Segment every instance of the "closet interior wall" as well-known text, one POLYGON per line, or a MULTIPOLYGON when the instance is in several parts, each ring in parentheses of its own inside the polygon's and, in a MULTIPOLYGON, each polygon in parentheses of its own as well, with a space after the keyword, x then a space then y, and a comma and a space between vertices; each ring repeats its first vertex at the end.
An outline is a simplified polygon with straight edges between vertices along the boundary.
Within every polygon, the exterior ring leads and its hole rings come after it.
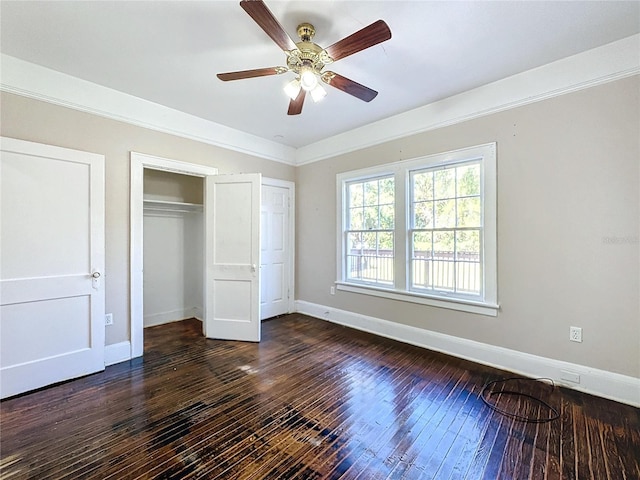
POLYGON ((203 178, 157 170, 144 169, 144 240, 143 244, 144 254, 143 280, 144 300, 144 327, 153 326, 194 317, 202 320, 204 307, 203 293, 204 233, 203 204, 203 178))

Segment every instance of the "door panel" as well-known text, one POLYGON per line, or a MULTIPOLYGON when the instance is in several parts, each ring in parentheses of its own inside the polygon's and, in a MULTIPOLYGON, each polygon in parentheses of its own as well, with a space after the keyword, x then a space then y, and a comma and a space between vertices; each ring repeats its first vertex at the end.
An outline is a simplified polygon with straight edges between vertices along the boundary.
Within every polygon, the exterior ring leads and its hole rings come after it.
POLYGON ((205 333, 208 338, 251 341, 260 341, 260 283, 258 269, 260 254, 260 174, 239 174, 237 175, 219 175, 206 177, 205 203, 206 231, 205 261, 206 267, 205 294, 206 298, 205 333))
POLYGON ((260 271, 261 279, 261 318, 264 319, 289 312, 289 247, 288 243, 289 233, 289 200, 290 190, 287 188, 263 184, 262 189, 261 218, 261 267, 260 271))
POLYGON ((75 318, 84 318, 90 315, 89 295, 78 296, 45 300, 32 303, 20 303, 4 305, 2 309, 2 329, 0 362, 3 366, 11 363, 20 364, 35 362, 42 358, 51 357, 90 348, 90 329, 88 323, 75 322, 75 318), (55 315, 49 314, 56 311, 55 315), (38 335, 33 334, 38 331, 38 335))
POLYGON ((2 138, 0 164, 0 240, 2 244, 0 267, 0 327, 2 331, 0 347, 0 394, 2 398, 104 369, 104 290, 101 277, 104 269, 104 156, 11 139, 2 138))

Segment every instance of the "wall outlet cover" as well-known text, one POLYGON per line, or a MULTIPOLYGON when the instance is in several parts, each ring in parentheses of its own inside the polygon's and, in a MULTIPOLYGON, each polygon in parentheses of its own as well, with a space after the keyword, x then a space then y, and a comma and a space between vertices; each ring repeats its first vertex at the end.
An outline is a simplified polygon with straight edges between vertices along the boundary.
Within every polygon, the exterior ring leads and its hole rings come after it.
POLYGON ((571 326, 570 329, 570 340, 574 342, 582 342, 582 329, 581 327, 577 327, 571 326))

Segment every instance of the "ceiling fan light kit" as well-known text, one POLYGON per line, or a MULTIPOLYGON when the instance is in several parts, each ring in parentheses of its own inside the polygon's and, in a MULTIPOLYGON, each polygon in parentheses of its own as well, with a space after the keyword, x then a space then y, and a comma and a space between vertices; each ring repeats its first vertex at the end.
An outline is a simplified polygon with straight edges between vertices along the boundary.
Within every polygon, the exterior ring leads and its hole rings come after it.
POLYGON ((285 85, 284 90, 290 100, 288 115, 296 115, 301 113, 306 93, 309 92, 314 102, 322 100, 327 94, 326 90, 320 85, 320 81, 362 100, 368 102, 377 96, 377 92, 352 80, 330 71, 322 71, 326 66, 338 60, 390 39, 392 34, 385 21, 379 20, 347 37, 324 49, 311 41, 315 34, 315 27, 309 23, 298 24, 297 33, 301 42, 294 43, 277 20, 268 9, 262 0, 241 0, 240 5, 267 34, 287 55, 287 67, 280 66, 217 74, 220 80, 227 81, 282 74, 290 71, 296 74, 296 78, 285 85))

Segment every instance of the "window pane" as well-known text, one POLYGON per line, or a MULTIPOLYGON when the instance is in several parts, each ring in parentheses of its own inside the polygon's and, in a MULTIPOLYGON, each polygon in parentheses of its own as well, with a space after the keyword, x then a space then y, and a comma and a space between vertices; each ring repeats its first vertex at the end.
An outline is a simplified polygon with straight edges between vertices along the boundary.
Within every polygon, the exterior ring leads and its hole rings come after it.
POLYGON ((394 178, 387 178, 379 180, 379 200, 380 204, 386 204, 393 205, 395 196, 394 193, 394 178))
POLYGON ((360 254, 362 247, 362 233, 349 233, 347 237, 347 252, 349 255, 360 254))
POLYGON ((364 201, 365 205, 378 205, 378 180, 369 181, 364 183, 364 201))
POLYGON ((435 228, 452 228, 456 226, 456 202, 454 198, 450 200, 444 200, 435 202, 435 228))
POLYGON ((394 244, 393 233, 389 232, 382 232, 378 234, 378 249, 380 255, 385 255, 392 256, 393 254, 394 244))
POLYGON ((355 184, 349 184, 349 205, 352 207, 363 206, 363 187, 362 183, 357 183, 355 184))
POLYGON ((480 195, 480 164, 474 164, 462 166, 456 168, 458 196, 480 195))
POLYGON ((480 235, 479 230, 467 230, 456 232, 456 258, 460 260, 475 261, 479 261, 480 253, 480 235))
POLYGON ((430 258, 432 250, 432 238, 433 234, 430 232, 414 232, 413 235, 412 249, 414 258, 430 258))
POLYGON ((453 259, 454 245, 454 231, 447 231, 443 232, 433 232, 434 247, 433 245, 434 255, 438 258, 447 259, 453 259))
POLYGON ((430 284, 429 286, 434 289, 446 291, 455 291, 455 262, 440 259, 436 259, 430 262, 430 270, 429 274, 430 284))
POLYGON ((455 169, 444 169, 434 171, 434 189, 435 199, 443 199, 455 197, 455 169))
POLYGON ((386 205, 380 207, 380 222, 379 229, 394 229, 394 205, 386 205))
POLYGON ((369 230, 378 228, 378 206, 372 207, 364 207, 364 229, 369 230))
POLYGON ((432 232, 413 232, 412 239, 411 282, 411 287, 424 288, 428 288, 431 284, 430 275, 432 251, 432 232))
POLYGON ((456 257, 457 261, 456 288, 458 292, 469 294, 479 294, 481 290, 481 282, 480 233, 478 229, 471 231, 460 231, 456 233, 456 257))
POLYGON ((393 285, 394 265, 394 246, 393 233, 389 232, 364 232, 366 233, 349 234, 349 245, 347 259, 347 278, 389 285, 393 285))
POLYGON ((363 230, 363 212, 361 207, 357 207, 359 208, 354 208, 350 209, 349 214, 349 230, 363 230))
POLYGON ((374 232, 363 232, 362 235, 362 249, 363 249, 362 253, 366 255, 372 254, 376 252, 377 246, 377 234, 374 232))
POLYGON ((412 175, 413 201, 417 202, 421 201, 430 200, 433 198, 433 172, 424 172, 422 173, 417 173, 412 175))
POLYGON ((377 281, 387 284, 393 284, 394 272, 393 264, 394 256, 394 248, 393 233, 378 233, 378 247, 377 270, 377 281))
POLYGON ((371 281, 376 279, 374 264, 377 247, 377 233, 363 233, 362 237, 363 239, 362 259, 361 266, 362 264, 361 279, 371 281))
POLYGON ((481 203, 479 197, 468 197, 464 198, 458 199, 457 206, 457 227, 481 227, 481 203))
POLYGON ((434 225, 433 220, 433 202, 422 202, 414 204, 414 215, 413 222, 414 228, 433 228, 434 225))

